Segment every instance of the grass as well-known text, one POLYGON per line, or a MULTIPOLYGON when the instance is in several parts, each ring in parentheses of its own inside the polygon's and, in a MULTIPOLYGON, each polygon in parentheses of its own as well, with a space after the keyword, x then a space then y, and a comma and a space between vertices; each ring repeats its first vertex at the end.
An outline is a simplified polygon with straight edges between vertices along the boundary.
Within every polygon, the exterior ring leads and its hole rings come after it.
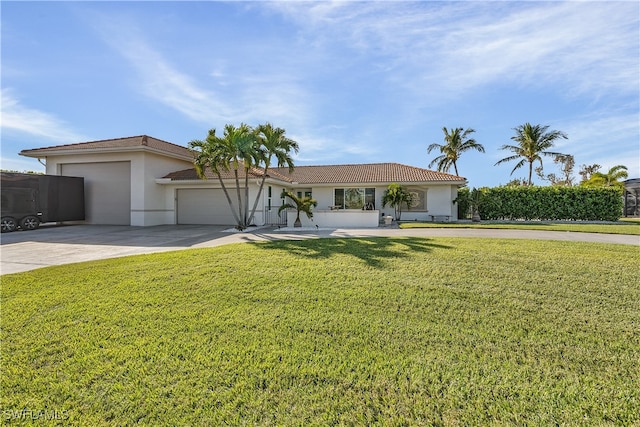
POLYGON ((425 222, 400 222, 400 228, 463 228, 508 229, 543 230, 548 231, 564 231, 615 234, 640 235, 640 221, 633 219, 626 219, 617 222, 605 223, 556 222, 537 221, 517 222, 484 221, 480 223, 464 222, 441 223, 425 222))
POLYGON ((2 365, 0 406, 6 422, 16 410, 59 411, 71 425, 405 425, 630 425, 640 423, 640 288, 637 277, 638 247, 589 243, 480 239, 368 238, 265 242, 131 257, 41 269, 2 277, 2 365))

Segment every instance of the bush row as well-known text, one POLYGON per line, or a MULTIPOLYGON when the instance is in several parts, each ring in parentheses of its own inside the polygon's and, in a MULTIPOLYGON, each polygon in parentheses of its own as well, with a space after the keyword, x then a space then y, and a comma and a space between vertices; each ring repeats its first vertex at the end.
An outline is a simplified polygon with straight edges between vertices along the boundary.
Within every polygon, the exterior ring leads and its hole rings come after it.
MULTIPOLYGON (((492 220, 596 220, 617 221, 623 214, 623 203, 622 190, 617 188, 609 187, 596 188, 548 186, 544 187, 532 186, 479 188, 479 211, 481 219, 492 220)), ((472 205, 472 197, 475 190, 470 192, 468 188, 461 188, 458 193, 459 217, 464 219, 472 205)))

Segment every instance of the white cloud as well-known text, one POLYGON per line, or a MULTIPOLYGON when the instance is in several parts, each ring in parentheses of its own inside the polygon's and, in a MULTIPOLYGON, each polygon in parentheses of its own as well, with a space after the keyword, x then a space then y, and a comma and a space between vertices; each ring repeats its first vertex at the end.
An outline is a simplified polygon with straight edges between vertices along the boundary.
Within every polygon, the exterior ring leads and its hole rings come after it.
POLYGON ((216 123, 221 127, 226 123, 236 124, 243 122, 254 124, 269 121, 279 126, 290 125, 301 127, 308 125, 308 104, 309 94, 286 67, 282 67, 284 71, 270 69, 261 64, 258 73, 254 66, 249 69, 229 65, 226 59, 217 60, 208 73, 204 73, 200 80, 194 77, 196 73, 179 70, 160 50, 147 41, 145 37, 134 30, 125 30, 126 25, 118 26, 118 31, 111 31, 112 22, 103 17, 100 31, 108 44, 128 61, 137 73, 132 83, 146 96, 176 110, 190 119, 211 126, 216 123))
POLYGON ((575 156, 577 165, 598 163, 606 170, 616 165, 624 165, 628 167, 630 177, 640 177, 640 160, 638 150, 638 135, 640 135, 640 126, 638 113, 617 114, 595 113, 588 116, 578 118, 568 124, 566 130, 569 135, 569 142, 564 149, 575 156))
POLYGON ((638 4, 634 2, 457 2, 438 3, 344 2, 339 3, 269 2, 265 7, 274 8, 299 24, 301 32, 311 45, 343 44, 357 52, 384 58, 385 71, 393 70, 390 79, 422 94, 437 92, 456 94, 469 88, 508 81, 514 84, 541 87, 551 84, 560 84, 564 94, 584 94, 596 97, 607 92, 627 93, 638 90, 638 4))
POLYGON ((9 89, 2 89, 1 94, 1 126, 4 131, 16 131, 59 143, 71 143, 81 141, 86 138, 78 133, 62 120, 51 114, 24 106, 19 101, 11 92, 9 89))

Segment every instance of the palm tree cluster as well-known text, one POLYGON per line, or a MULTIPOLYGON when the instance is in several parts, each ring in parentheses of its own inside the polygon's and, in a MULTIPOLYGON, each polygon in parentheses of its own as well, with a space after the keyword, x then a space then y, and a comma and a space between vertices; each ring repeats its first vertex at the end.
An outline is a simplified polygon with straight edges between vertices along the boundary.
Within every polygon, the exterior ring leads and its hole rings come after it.
POLYGON ((299 149, 298 142, 286 137, 284 129, 276 127, 269 123, 262 124, 254 128, 242 122, 238 127, 230 124, 225 125, 223 136, 218 136, 215 129, 210 129, 205 140, 192 140, 189 144, 189 148, 193 151, 195 168, 198 175, 202 180, 206 178, 205 172, 208 167, 217 177, 223 190, 237 224, 237 228, 241 230, 247 228, 252 222, 264 185, 268 170, 274 159, 278 167, 288 167, 291 172, 295 166, 290 153, 297 153, 299 149), (262 169, 261 179, 259 189, 251 210, 249 210, 249 176, 254 168, 262 169), (236 207, 222 177, 223 172, 230 172, 234 173, 237 202, 236 207), (244 173, 244 185, 240 185, 241 169, 244 173), (241 192, 244 191, 244 199, 241 192))
MULTIPOLYGON (((554 130, 548 130, 549 126, 533 125, 526 123, 515 128, 516 135, 510 138, 518 144, 512 145, 504 145, 499 149, 511 151, 512 155, 498 161, 495 165, 513 161, 518 161, 510 174, 528 163, 529 169, 527 185, 532 185, 533 166, 534 162, 539 162, 542 168, 542 156, 560 157, 568 155, 547 150, 552 147, 557 139, 562 138, 566 139, 567 135, 560 131, 554 130)), ((436 164, 439 172, 448 172, 453 165, 455 173, 458 176, 457 162, 464 151, 474 150, 484 153, 484 147, 468 136, 476 131, 472 129, 455 128, 449 129, 443 126, 445 144, 430 144, 427 150, 429 154, 437 148, 442 154, 431 161, 429 167, 436 164)))

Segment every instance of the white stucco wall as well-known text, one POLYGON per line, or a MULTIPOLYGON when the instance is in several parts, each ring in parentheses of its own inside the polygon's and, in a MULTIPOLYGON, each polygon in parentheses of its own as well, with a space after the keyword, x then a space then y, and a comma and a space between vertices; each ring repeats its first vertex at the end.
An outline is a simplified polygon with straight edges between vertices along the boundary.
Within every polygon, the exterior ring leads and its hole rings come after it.
POLYGON ((145 226, 167 224, 173 223, 171 211, 167 209, 166 192, 156 184, 155 180, 171 172, 192 167, 191 161, 172 158, 150 152, 140 151, 123 151, 115 153, 93 153, 56 156, 48 156, 46 162, 46 174, 61 175, 62 164, 84 164, 110 162, 127 161, 131 162, 131 215, 131 225, 138 226, 145 226))
MULTIPOLYGON (((177 190, 190 188, 217 189, 222 188, 217 179, 209 179, 207 180, 180 181, 166 182, 159 180, 155 180, 154 183, 162 194, 163 206, 162 210, 165 216, 166 224, 177 224, 177 190)), ((254 224, 260 226, 265 224, 265 217, 264 210, 267 205, 269 184, 272 188, 272 205, 273 215, 277 215, 277 209, 281 204, 280 195, 283 187, 267 183, 265 183, 262 193, 260 195, 254 216, 254 224)), ((255 179, 249 181, 249 212, 250 214, 259 191, 259 181, 255 179)), ((237 197, 235 181, 224 181, 237 212, 237 197)), ((228 204, 226 197, 222 197, 220 203, 228 204)))
MULTIPOLYGON (((401 219, 404 221, 430 221, 432 215, 439 216, 448 216, 451 221, 457 221, 457 205, 452 202, 457 196, 457 186, 446 184, 432 184, 430 185, 409 185, 410 188, 418 188, 423 191, 426 191, 426 210, 422 211, 413 211, 403 208, 401 219)), ((329 207, 334 205, 334 188, 357 187, 372 187, 376 189, 375 196, 375 207, 378 212, 378 220, 381 221, 383 216, 389 215, 394 217, 394 210, 391 206, 382 207, 382 200, 384 193, 387 189, 389 185, 377 186, 373 186, 370 184, 357 184, 359 185, 337 186, 314 186, 312 189, 312 197, 318 202, 317 211, 329 210, 329 207)), ((306 217, 303 213, 302 217, 306 217)), ((318 223, 317 220, 314 225, 318 223)))
MULTIPOLYGON (((309 219, 305 213, 301 213, 300 216, 302 227, 337 228, 374 228, 379 226, 379 218, 380 212, 377 210, 370 210, 366 211, 360 210, 313 210, 313 218, 309 219)), ((296 210, 290 210, 287 219, 287 227, 294 227, 296 216, 296 210)))

